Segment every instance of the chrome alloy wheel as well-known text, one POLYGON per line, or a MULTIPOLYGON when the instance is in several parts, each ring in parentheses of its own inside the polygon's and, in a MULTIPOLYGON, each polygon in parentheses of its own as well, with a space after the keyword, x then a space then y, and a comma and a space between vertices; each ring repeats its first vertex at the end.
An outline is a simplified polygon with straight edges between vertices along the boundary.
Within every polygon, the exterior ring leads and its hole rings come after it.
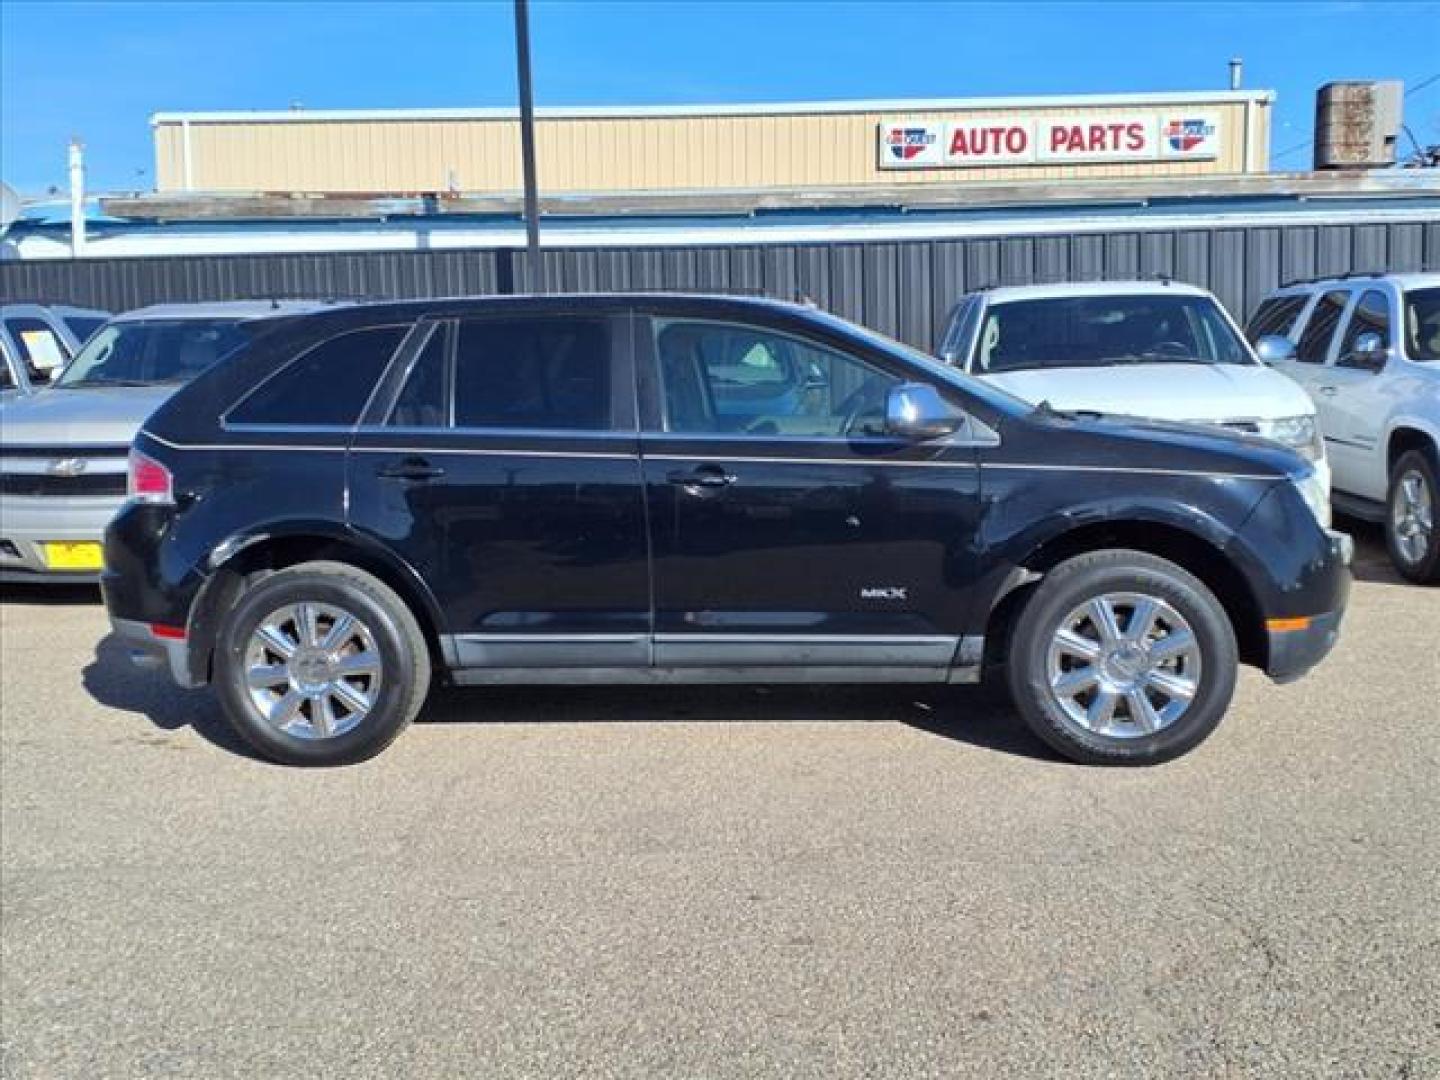
POLYGON ((1429 490, 1424 477, 1419 471, 1411 469, 1402 474, 1396 486, 1391 508, 1391 524, 1396 546, 1407 563, 1418 564, 1423 560, 1429 550, 1434 523, 1434 510, 1429 490))
POLYGON ((1174 607, 1158 598, 1138 593, 1109 593, 1091 599, 1072 610, 1060 623, 1049 645, 1047 666, 1049 686, 1054 701, 1074 723, 1096 734, 1123 739, 1150 735, 1175 723, 1190 707, 1199 691, 1202 668, 1201 648, 1192 627, 1174 607))
POLYGON ((334 604, 302 602, 282 607, 263 618, 248 641, 245 658, 246 687, 250 703, 264 722, 284 733, 302 739, 324 739, 346 734, 364 720, 376 703, 381 684, 383 663, 372 632, 357 616, 334 604))

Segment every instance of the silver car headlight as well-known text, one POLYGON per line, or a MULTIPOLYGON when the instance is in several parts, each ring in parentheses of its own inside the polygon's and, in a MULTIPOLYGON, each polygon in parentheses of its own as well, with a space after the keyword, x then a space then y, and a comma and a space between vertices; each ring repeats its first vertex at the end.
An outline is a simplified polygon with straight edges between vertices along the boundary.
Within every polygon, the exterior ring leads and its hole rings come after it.
POLYGON ((1311 414, 1259 421, 1257 425, 1258 434, 1286 446, 1312 462, 1321 460, 1324 456, 1324 446, 1315 417, 1311 414))
POLYGON ((1328 529, 1332 523, 1331 509, 1327 487, 1318 473, 1311 468, 1305 476, 1291 477, 1291 482, 1321 527, 1328 529))

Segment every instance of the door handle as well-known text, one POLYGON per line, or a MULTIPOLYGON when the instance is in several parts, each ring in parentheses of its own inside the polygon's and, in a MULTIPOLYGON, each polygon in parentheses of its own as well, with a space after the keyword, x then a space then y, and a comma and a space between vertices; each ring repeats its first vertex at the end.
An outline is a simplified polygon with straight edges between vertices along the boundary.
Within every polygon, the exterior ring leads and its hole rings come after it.
POLYGON ((735 482, 737 477, 717 465, 701 465, 692 470, 675 470, 666 474, 667 483, 683 486, 688 489, 718 489, 726 487, 735 482))
POLYGON ((423 482, 439 478, 444 475, 444 468, 430 464, 425 458, 409 457, 391 465, 383 466, 376 471, 379 478, 413 482, 423 482))
POLYGON ((1319 392, 1328 396, 1334 396, 1337 392, 1337 387, 1332 385, 1322 385, 1317 388, 1319 392))

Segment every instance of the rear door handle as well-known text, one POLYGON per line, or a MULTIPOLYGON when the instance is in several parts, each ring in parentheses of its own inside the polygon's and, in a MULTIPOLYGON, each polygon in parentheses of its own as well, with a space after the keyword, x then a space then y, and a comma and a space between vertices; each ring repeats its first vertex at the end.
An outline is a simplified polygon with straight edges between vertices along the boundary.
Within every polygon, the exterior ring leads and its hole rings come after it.
POLYGON ((424 458, 410 457, 390 465, 383 466, 377 470, 377 475, 382 478, 410 482, 423 482, 439 478, 444 475, 444 468, 433 465, 424 458))
POLYGON ((718 465, 701 465, 692 470, 675 470, 666 474, 666 482, 688 488, 717 489, 726 487, 734 483, 737 477, 718 465))
POLYGON ((1337 387, 1332 385, 1322 385, 1317 388, 1319 392, 1328 396, 1332 396, 1337 393, 1337 387))

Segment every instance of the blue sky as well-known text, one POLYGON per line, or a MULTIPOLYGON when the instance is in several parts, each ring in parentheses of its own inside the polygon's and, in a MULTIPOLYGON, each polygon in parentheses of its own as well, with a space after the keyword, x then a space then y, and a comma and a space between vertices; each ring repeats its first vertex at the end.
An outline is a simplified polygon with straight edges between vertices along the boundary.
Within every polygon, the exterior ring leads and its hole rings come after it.
MULTIPOLYGON (((1236 3, 926 3, 726 2, 556 3, 534 0, 532 26, 537 103, 555 105, 747 101, 1214 89, 1224 85, 1229 56, 1246 58, 1246 85, 1279 92, 1272 148, 1277 154, 1309 140, 1316 86, 1339 78, 1400 78, 1412 85, 1440 72, 1440 2, 1236 3)), ((310 108, 513 105, 513 34, 508 3, 207 2, 82 3, 0 0, 0 176, 26 194, 65 184, 65 143, 76 134, 86 143, 92 189, 150 188, 154 179, 148 116, 157 111, 284 108, 297 101, 310 108)), ((1406 119, 1422 141, 1440 141, 1440 81, 1406 99, 1406 119)), ((1275 161, 1281 167, 1304 168, 1310 151, 1302 148, 1275 161)))

